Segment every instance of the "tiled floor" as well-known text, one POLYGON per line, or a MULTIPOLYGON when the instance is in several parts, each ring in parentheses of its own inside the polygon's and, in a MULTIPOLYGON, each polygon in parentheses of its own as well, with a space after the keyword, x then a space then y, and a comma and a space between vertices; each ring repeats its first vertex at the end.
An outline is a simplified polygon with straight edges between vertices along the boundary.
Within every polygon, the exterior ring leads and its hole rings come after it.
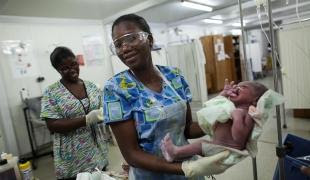
MULTIPOLYGON (((270 180, 272 179, 277 161, 277 158, 275 154, 275 148, 278 142, 276 118, 275 112, 273 118, 269 120, 266 124, 264 128, 264 132, 260 138, 258 145, 259 150, 257 158, 258 180, 270 180)), ((246 158, 246 159, 229 169, 224 173, 215 177, 219 180, 249 180, 253 179, 252 168, 252 162, 251 158, 246 158)), ((287 120, 287 124, 288 128, 282 131, 283 136, 288 133, 290 133, 310 140, 310 119, 293 118, 292 113, 289 109, 286 113, 287 120)), ((51 157, 44 157, 39 160, 38 169, 34 171, 35 176, 43 180, 50 180, 55 179, 54 172, 53 162, 51 157)), ((121 155, 117 146, 111 146, 109 156, 110 163, 109 170, 120 171, 121 168, 120 165, 123 159, 121 155)), ((264 79, 259 81, 264 84, 269 88, 273 88, 273 80, 270 76, 264 79)), ((201 104, 199 103, 194 103, 192 108, 193 114, 200 108, 201 104)), ((213 96, 211 95, 209 98, 213 96)))

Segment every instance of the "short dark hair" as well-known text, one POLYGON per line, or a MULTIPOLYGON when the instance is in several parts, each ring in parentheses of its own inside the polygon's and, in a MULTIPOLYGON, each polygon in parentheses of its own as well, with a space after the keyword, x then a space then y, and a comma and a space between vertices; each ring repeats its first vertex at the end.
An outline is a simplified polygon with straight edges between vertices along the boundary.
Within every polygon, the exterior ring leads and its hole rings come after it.
POLYGON ((65 60, 69 58, 75 58, 75 56, 71 49, 67 48, 68 47, 58 46, 60 47, 56 47, 53 51, 50 56, 50 60, 52 65, 55 69, 57 69, 61 63, 65 60))
POLYGON ((250 82, 251 86, 254 88, 255 92, 255 96, 259 99, 268 89, 265 85, 261 84, 262 83, 255 82, 251 81, 253 82, 250 82))
POLYGON ((112 27, 112 34, 113 32, 114 27, 122 22, 131 22, 136 24, 141 30, 150 34, 151 34, 150 28, 148 24, 144 18, 135 14, 128 14, 121 16, 114 21, 112 27))

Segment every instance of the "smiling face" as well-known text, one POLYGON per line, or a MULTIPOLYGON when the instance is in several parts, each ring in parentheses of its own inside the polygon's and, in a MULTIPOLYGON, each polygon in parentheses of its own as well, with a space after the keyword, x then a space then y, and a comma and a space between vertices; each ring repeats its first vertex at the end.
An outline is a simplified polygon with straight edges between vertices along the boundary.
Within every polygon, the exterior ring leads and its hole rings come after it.
MULTIPOLYGON (((124 36, 128 37, 133 38, 130 34, 134 35, 143 31, 133 22, 127 21, 123 21, 114 26, 112 34, 113 41, 117 42, 118 49, 117 54, 121 61, 132 70, 137 69, 145 68, 147 66, 151 63, 151 49, 153 41, 152 36, 149 34, 145 40, 140 40, 139 43, 134 43, 127 42, 117 41, 118 40, 123 40, 121 39, 125 37, 124 36)), ((135 40, 133 39, 132 39, 132 42, 135 40)))
POLYGON ((256 105, 256 102, 258 98, 257 95, 256 90, 251 82, 247 81, 243 82, 242 82, 237 85, 236 96, 232 97, 230 97, 230 100, 237 106, 243 105, 242 106, 256 105))
POLYGON ((64 79, 66 81, 71 82, 73 83, 78 81, 79 79, 79 66, 75 58, 70 57, 68 58, 63 60, 57 69, 57 70, 61 75, 63 80, 64 79))

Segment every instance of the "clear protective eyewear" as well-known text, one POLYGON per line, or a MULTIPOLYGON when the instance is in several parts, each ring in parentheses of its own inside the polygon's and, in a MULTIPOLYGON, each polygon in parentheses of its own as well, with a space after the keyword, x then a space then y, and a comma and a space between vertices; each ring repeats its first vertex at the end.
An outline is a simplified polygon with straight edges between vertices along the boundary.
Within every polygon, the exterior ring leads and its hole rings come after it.
POLYGON ((148 37, 149 33, 140 31, 142 32, 130 33, 126 34, 114 40, 112 44, 111 43, 110 48, 113 54, 118 54, 122 48, 124 44, 131 46, 135 46, 141 44, 141 43, 145 43, 148 37))

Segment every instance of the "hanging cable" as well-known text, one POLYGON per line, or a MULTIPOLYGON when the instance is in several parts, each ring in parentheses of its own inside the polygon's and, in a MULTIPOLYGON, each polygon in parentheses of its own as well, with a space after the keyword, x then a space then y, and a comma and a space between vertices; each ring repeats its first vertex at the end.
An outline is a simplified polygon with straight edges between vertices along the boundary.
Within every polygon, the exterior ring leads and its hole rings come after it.
MULTIPOLYGON (((267 40, 269 44, 271 44, 270 40, 264 28, 263 29, 262 20, 261 12, 260 7, 261 9, 260 5, 257 5, 256 12, 257 10, 257 14, 261 29, 267 40)), ((306 98, 309 103, 310 101, 310 97, 306 96, 298 87, 297 83, 291 79, 288 75, 285 75, 285 79, 286 78, 295 86, 297 91, 305 98, 306 98)), ((283 72, 283 67, 281 62, 280 61, 279 56, 277 51, 275 49, 276 56, 276 60, 281 69, 280 70, 282 74, 283 72)), ((294 41, 293 41, 296 45, 302 52, 307 58, 308 56, 308 54, 304 51, 303 51, 301 47, 299 47, 297 43, 294 41)), ((264 13, 268 18, 267 10, 268 6, 267 8, 263 2, 264 13)), ((274 21, 273 24, 280 30, 281 30, 280 26, 278 26, 274 21)), ((298 8, 298 0, 296 0, 297 4, 296 8, 297 6, 298 8)))
POLYGON ((265 36, 269 44, 271 44, 271 43, 268 36, 263 28, 261 19, 261 15, 260 6, 256 6, 258 7, 256 9, 258 18, 260 25, 261 29, 265 36))
MULTIPOLYGON (((264 12, 264 16, 265 14, 268 18, 268 12, 267 14, 268 10, 268 7, 264 4, 263 3, 264 12)), ((280 29, 283 27, 278 26, 274 21, 273 24, 276 28, 280 29)))
POLYGON ((299 24, 303 27, 301 28, 305 28, 303 24, 302 23, 301 19, 299 15, 299 9, 298 11, 299 7, 299 2, 300 1, 296 0, 296 8, 295 6, 296 11, 296 15, 298 19, 299 24))

